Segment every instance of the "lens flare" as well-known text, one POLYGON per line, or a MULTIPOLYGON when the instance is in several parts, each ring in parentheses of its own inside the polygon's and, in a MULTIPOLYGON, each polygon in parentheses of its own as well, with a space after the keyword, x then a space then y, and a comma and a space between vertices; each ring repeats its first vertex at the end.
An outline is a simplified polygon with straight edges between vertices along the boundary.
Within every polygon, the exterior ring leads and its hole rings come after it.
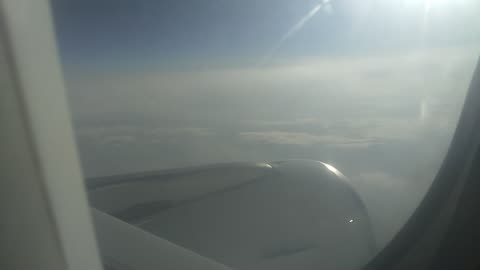
POLYGON ((331 13, 332 11, 330 3, 330 0, 324 0, 316 5, 304 16, 296 23, 284 34, 276 45, 272 47, 268 53, 264 56, 262 60, 259 64, 263 64, 269 60, 282 45, 285 41, 292 37, 295 33, 302 29, 305 24, 319 12, 322 8, 326 9, 328 13, 331 13))

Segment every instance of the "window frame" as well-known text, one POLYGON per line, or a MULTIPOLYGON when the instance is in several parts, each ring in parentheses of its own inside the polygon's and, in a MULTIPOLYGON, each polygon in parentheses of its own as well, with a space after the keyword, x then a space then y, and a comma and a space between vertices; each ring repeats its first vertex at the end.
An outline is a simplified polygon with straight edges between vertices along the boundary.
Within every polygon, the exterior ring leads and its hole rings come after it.
POLYGON ((5 238, 1 245, 4 257, 0 260, 0 269, 58 269, 81 270, 85 269, 98 270, 102 269, 79 161, 73 134, 60 65, 59 64, 49 0, 0 0, 0 62, 2 66, 2 87, 0 91, 0 157, 2 161, 0 172, 0 187, 2 200, 2 233, 5 238))

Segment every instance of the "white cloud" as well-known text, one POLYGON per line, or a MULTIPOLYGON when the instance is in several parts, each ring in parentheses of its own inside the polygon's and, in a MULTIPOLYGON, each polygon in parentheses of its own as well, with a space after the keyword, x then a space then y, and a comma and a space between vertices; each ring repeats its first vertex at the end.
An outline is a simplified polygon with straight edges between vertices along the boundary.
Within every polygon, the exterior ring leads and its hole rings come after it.
POLYGON ((136 138, 132 136, 124 135, 108 135, 110 136, 105 136, 100 139, 99 143, 104 144, 117 145, 121 145, 133 143, 136 141, 136 138))
POLYGON ((78 128, 76 133, 78 138, 81 140, 87 140, 91 144, 109 144, 113 145, 118 144, 133 144, 131 143, 147 144, 162 143, 176 141, 181 141, 184 137, 194 138, 214 136, 214 132, 207 128, 185 127, 171 128, 139 126, 116 125, 110 126, 107 125, 102 127, 82 127, 78 128))
MULTIPOLYGON (((335 119, 350 111, 355 112, 360 118, 371 117, 378 117, 393 108, 397 108, 405 113, 412 109, 404 106, 416 102, 420 108, 422 100, 428 100, 431 107, 438 103, 441 108, 460 107, 479 52, 475 49, 461 47, 423 51, 407 51, 358 57, 326 57, 311 59, 304 59, 263 67, 257 67, 177 72, 160 72, 93 74, 72 77, 67 81, 70 91, 70 99, 75 118, 79 120, 114 119, 137 117, 141 119, 167 119, 172 121, 204 116, 208 112, 215 112, 215 116, 221 120, 226 117, 232 117, 262 120, 262 116, 268 106, 268 111, 285 115, 287 108, 297 118, 313 118, 323 115, 335 119), (239 113, 229 113, 228 109, 237 109, 239 113)), ((289 119, 274 119, 279 122, 289 119)))
POLYGON ((411 179, 393 175, 385 171, 374 171, 361 173, 352 179, 351 183, 359 193, 366 205, 372 219, 377 240, 377 244, 381 246, 385 245, 405 223, 414 210, 418 205, 430 186, 435 172, 432 168, 421 168, 431 173, 425 176, 421 179, 411 179))
POLYGON ((305 145, 319 144, 323 144, 341 146, 367 146, 375 142, 367 139, 360 139, 350 138, 339 136, 317 135, 308 133, 300 132, 269 131, 264 132, 242 132, 238 135, 245 140, 265 143, 278 144, 305 145))
POLYGON ((153 136, 157 135, 161 136, 168 135, 181 135, 202 136, 209 136, 214 135, 213 131, 207 128, 191 127, 180 127, 178 128, 155 128, 150 131, 146 131, 149 133, 152 133, 153 136))
MULTIPOLYGON (((177 72, 161 72, 74 74, 67 81, 78 137, 88 148, 97 151, 89 156, 91 166, 103 166, 96 160, 102 153, 109 154, 108 145, 126 144, 125 156, 105 157, 108 161, 125 160, 121 168, 127 170, 130 164, 152 164, 155 156, 165 167, 188 165, 229 160, 281 160, 304 155, 321 159, 324 154, 308 149, 309 145, 328 145, 334 149, 362 150, 374 145, 397 145, 386 150, 397 149, 404 145, 429 145, 422 148, 440 149, 438 136, 449 137, 453 131, 478 54, 477 50, 460 47, 433 50, 392 52, 358 57, 328 57, 301 59, 294 62, 276 63, 270 66, 177 72), (301 149, 289 152, 273 147, 258 147, 258 143, 264 144, 301 146, 301 149), (151 150, 151 154, 133 156, 131 152, 151 150)), ((367 156, 373 151, 365 151, 365 160, 377 160, 378 157, 367 156)), ((330 151, 329 158, 334 159, 336 151, 330 151)))

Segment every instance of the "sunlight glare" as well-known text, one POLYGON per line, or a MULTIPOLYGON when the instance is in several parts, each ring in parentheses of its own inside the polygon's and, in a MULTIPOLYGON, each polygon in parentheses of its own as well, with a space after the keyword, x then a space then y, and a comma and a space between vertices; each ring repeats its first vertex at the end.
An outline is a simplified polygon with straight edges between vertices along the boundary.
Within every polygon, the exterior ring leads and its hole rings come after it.
POLYGON ((272 57, 275 53, 282 45, 286 41, 290 38, 297 32, 312 18, 323 8, 327 8, 326 13, 332 13, 333 11, 330 5, 330 0, 322 0, 324 1, 317 4, 305 15, 295 24, 284 34, 276 45, 272 47, 268 53, 264 56, 262 60, 259 64, 264 64, 268 59, 272 57))
POLYGON ((337 169, 333 166, 329 164, 323 162, 319 162, 321 163, 330 171, 336 175, 342 178, 345 178, 345 176, 337 169))

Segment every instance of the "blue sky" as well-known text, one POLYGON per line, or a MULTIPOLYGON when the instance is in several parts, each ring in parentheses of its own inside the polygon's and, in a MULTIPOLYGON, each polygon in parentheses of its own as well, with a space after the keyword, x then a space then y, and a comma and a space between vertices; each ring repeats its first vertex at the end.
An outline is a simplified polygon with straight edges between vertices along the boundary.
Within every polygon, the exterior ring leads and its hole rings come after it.
POLYGON ((317 159, 332 164, 350 178, 371 211, 380 243, 385 243, 404 222, 428 188, 448 148, 479 53, 480 43, 480 0, 333 0, 329 1, 253 0, 230 1, 221 0, 52 0, 57 36, 80 154, 85 175, 94 176, 234 161, 264 162, 297 158, 317 159))
POLYGON ((464 1, 430 0, 430 4, 424 0, 382 1, 374 0, 357 1, 339 0, 335 1, 309 0, 299 1, 273 0, 257 1, 253 0, 235 1, 213 0, 198 1, 190 0, 141 0, 137 1, 121 0, 66 0, 53 0, 62 57, 67 66, 108 66, 112 68, 124 66, 174 68, 204 67, 254 65, 278 46, 272 60, 325 55, 363 54, 383 50, 414 48, 420 45, 432 47, 476 42, 479 38, 478 31, 478 18, 472 10, 480 8, 472 0, 464 1), (316 13, 278 47, 281 38, 319 4, 321 9, 316 13))

